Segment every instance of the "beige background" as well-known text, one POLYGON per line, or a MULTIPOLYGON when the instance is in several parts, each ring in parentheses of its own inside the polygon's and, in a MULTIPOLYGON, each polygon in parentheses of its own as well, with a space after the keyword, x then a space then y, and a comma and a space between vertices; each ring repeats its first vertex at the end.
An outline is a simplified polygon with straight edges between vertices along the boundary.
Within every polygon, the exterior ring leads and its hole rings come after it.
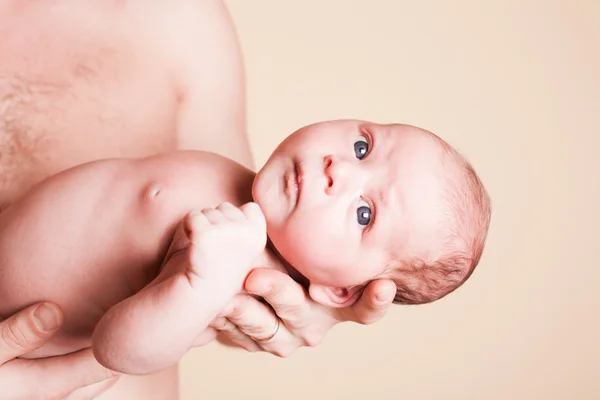
POLYGON ((182 363, 183 399, 391 399, 600 399, 600 331, 598 289, 600 274, 596 242, 600 232, 600 158, 598 154, 600 127, 600 4, 597 0, 561 1, 481 1, 327 0, 295 1, 271 0, 229 0, 230 9, 241 38, 248 76, 249 126, 256 163, 260 167, 276 144, 297 127, 319 120, 352 117, 384 122, 406 122, 432 130, 453 144, 471 160, 491 193, 494 209, 489 240, 481 265, 467 285, 450 297, 426 307, 394 307, 381 323, 367 327, 351 324, 336 327, 319 348, 299 350, 289 359, 225 349, 216 345, 192 351, 182 363))

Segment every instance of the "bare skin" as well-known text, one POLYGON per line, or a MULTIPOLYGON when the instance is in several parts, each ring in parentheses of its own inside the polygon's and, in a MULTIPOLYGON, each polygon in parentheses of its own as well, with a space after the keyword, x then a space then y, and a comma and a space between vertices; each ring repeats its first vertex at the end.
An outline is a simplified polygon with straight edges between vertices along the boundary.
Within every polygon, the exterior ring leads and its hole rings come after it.
MULTIPOLYGON (((253 169, 253 163, 245 130, 244 79, 239 47, 226 9, 220 1, 113 1, 86 0, 59 4, 56 0, 42 3, 12 0, 0 3, 0 209, 17 201, 31 187, 49 176, 81 163, 110 157, 140 157, 177 149, 196 149, 216 152, 253 169)), ((272 341, 258 345, 248 335, 265 338, 272 329, 276 317, 268 307, 249 296, 236 296, 219 324, 221 341, 252 350, 261 350, 284 356, 301 346, 318 344, 330 327, 343 320, 369 324, 381 319, 391 301, 391 281, 382 281, 371 284, 356 307, 340 310, 333 315, 311 303, 301 287, 276 270, 256 270, 247 280, 245 288, 254 294, 264 296, 285 323, 272 341)), ((11 377, 15 374, 23 380, 12 398, 30 398, 28 390, 38 386, 44 398, 61 398, 80 385, 70 398, 93 398, 110 386, 98 399, 177 399, 178 379, 176 367, 148 376, 122 376, 119 381, 84 386, 110 375, 102 368, 96 368, 97 376, 71 379, 82 371, 90 371, 94 362, 89 352, 46 360, 43 365, 35 360, 11 360, 39 347, 57 329, 43 332, 33 326, 31 309, 27 308, 0 323, 0 384, 17 382, 11 377), (54 390, 40 386, 39 382, 69 382, 65 387, 54 390), (20 333, 13 337, 5 332, 20 333)))
MULTIPOLYGON (((145 2, 106 2, 89 0, 60 5, 56 2, 3 2, 0 11, 0 116, 0 205, 6 205, 15 201, 27 190, 42 179, 80 163, 101 158, 143 156, 179 148, 202 149, 223 154, 249 167, 253 166, 245 130, 243 74, 238 45, 226 10, 220 1, 205 1, 145 2), (150 32, 164 37, 162 45, 148 46, 150 32)), ((152 376, 123 378, 102 399, 174 399, 178 394, 177 369, 172 368, 152 376)))
POLYGON ((84 164, 53 176, 39 184, 0 214, 0 252, 3 256, 0 272, 0 315, 10 315, 30 304, 45 300, 56 302, 64 312, 65 320, 61 331, 41 347, 23 356, 27 358, 40 358, 67 354, 90 347, 94 333, 94 354, 105 366, 115 371, 131 374, 149 374, 174 366, 216 317, 241 289, 253 263, 261 254, 262 266, 280 267, 270 262, 274 257, 265 253, 266 231, 250 230, 248 237, 236 242, 236 231, 242 230, 241 225, 230 234, 220 236, 218 242, 201 251, 199 257, 218 261, 201 263, 201 272, 187 271, 180 257, 166 254, 188 249, 179 239, 173 240, 175 230, 189 211, 213 207, 224 202, 241 206, 251 201, 251 187, 255 173, 228 159, 211 153, 189 151, 168 153, 141 159, 110 159, 84 164), (190 287, 180 280, 189 273, 204 276, 208 289, 190 287), (256 240, 251 257, 245 256, 242 245, 256 240), (154 318, 161 315, 160 323, 154 318))
POLYGON ((106 2, 90 0, 61 5, 57 2, 4 2, 0 12, 1 39, 0 86, 0 145, 2 150, 0 162, 0 204, 11 203, 35 183, 55 173, 84 162, 102 158, 143 156, 179 148, 212 151, 233 159, 248 167, 253 167, 245 130, 243 79, 238 47, 225 9, 219 1, 142 2, 106 2), (196 51, 190 51, 190 36, 196 51))
MULTIPOLYGON (((371 267, 382 263, 390 233, 380 221, 380 234, 371 245, 356 244, 353 237, 372 225, 350 212, 342 204, 355 204, 356 185, 385 176, 388 188, 401 182, 411 186, 411 191, 423 202, 427 195, 418 191, 418 182, 432 178, 438 148, 432 145, 428 134, 407 126, 390 127, 356 121, 334 121, 300 129, 282 143, 258 175, 231 160, 212 153, 193 151, 170 152, 139 159, 125 158, 102 160, 77 166, 44 180, 0 214, 0 276, 0 315, 10 315, 32 303, 48 299, 58 303, 67 316, 62 330, 49 342, 23 357, 41 358, 71 353, 91 346, 96 357, 106 368, 126 374, 151 374, 175 365, 192 346, 206 343, 206 331, 235 295, 243 291, 244 282, 252 268, 267 267, 288 271, 284 265, 290 254, 303 257, 309 238, 329 229, 318 241, 329 243, 320 249, 316 241, 310 245, 312 259, 293 264, 302 268, 312 299, 327 307, 342 308, 355 303, 367 283, 378 277, 371 267), (331 228, 332 222, 310 225, 321 212, 320 220, 341 215, 345 229, 331 228), (276 231, 276 223, 294 213, 297 223, 276 231), (268 223, 270 240, 282 244, 276 254, 266 244, 268 223), (402 179, 390 178, 393 171, 409 169, 411 173, 402 179), (406 154, 391 149, 406 149, 419 154, 412 159, 406 154), (368 148, 374 137, 386 145, 368 148), (296 172, 292 159, 298 160, 302 174, 296 172), (392 152, 377 159, 380 148, 392 152), (359 262, 343 260, 358 259, 361 253, 367 255, 359 262), (366 156, 372 164, 363 168, 366 156), (204 210, 193 218, 190 212, 204 210)), ((415 237, 421 227, 410 227, 415 237)), ((385 210, 392 215, 395 202, 385 210)), ((430 206, 425 213, 432 214, 435 208, 430 206)))

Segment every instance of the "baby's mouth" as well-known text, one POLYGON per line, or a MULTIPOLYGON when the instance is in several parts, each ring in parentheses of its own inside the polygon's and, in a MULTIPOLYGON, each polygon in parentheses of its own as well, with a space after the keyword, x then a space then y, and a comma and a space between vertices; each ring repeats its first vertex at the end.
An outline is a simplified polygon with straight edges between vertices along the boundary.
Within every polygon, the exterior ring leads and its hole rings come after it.
POLYGON ((294 162, 294 167, 292 171, 286 175, 285 182, 285 190, 287 195, 289 196, 293 203, 293 208, 297 205, 300 193, 299 176, 298 164, 294 162))
POLYGON ((302 194, 304 185, 304 172, 300 163, 296 163, 294 164, 295 170, 294 168, 295 184, 295 189, 297 198, 297 202, 299 202, 299 200, 302 194))

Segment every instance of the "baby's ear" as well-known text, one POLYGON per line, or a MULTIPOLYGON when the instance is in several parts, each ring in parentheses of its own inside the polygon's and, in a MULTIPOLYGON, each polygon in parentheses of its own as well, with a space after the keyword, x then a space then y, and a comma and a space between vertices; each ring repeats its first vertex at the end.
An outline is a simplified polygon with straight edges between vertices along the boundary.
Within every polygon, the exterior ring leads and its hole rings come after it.
POLYGON ((309 289, 309 295, 314 301, 328 307, 337 308, 343 308, 354 304, 358 299, 364 288, 364 285, 359 285, 348 288, 344 288, 325 286, 313 284, 310 284, 309 289))

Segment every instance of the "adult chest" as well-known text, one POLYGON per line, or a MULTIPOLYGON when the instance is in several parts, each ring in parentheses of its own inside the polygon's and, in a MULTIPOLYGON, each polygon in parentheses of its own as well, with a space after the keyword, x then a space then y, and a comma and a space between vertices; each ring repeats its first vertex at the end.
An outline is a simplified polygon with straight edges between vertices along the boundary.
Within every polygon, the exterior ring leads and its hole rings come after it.
POLYGON ((141 36, 134 34, 135 30, 105 16, 89 16, 75 12, 38 10, 0 16, 0 206, 11 201, 32 185, 50 175, 80 163, 101 158, 143 156, 173 148, 177 103, 177 95, 172 77, 164 60, 143 41, 141 36))

